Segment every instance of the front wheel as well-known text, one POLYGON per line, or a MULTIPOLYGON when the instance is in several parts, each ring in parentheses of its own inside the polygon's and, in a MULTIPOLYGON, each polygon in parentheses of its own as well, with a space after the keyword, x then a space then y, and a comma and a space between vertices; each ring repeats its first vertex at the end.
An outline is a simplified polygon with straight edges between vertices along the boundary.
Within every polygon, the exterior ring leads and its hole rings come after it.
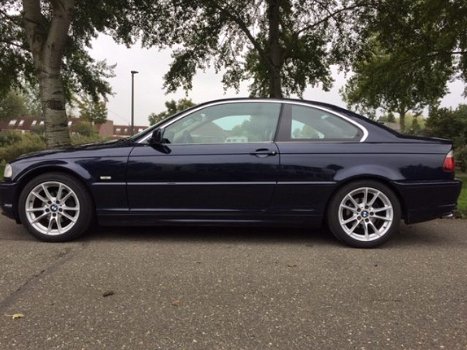
POLYGON ((90 225, 93 213, 93 209, 92 201, 89 194, 82 184, 72 177, 58 173, 48 173, 39 176, 27 183, 20 195, 19 202, 19 213, 21 221, 32 235, 41 240, 52 242, 68 241, 76 238, 84 233, 90 225))
POLYGON ((387 186, 375 181, 358 181, 347 185, 340 189, 332 199, 329 205, 327 215, 328 226, 333 234, 339 239, 351 246, 355 247, 366 248, 375 247, 387 241, 394 233, 398 231, 401 214, 400 205, 396 196, 387 186))

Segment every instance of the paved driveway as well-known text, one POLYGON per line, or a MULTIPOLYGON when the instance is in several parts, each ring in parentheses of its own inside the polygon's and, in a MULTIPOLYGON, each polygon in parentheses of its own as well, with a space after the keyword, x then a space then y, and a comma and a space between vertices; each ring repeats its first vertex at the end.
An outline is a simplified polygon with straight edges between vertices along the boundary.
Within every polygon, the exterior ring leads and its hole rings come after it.
POLYGON ((411 226, 403 226, 400 234, 381 249, 361 250, 344 247, 324 232, 310 232, 301 229, 165 228, 143 229, 97 229, 80 241, 61 245, 36 242, 21 227, 2 217, 0 223, 0 349, 18 348, 23 349, 267 349, 467 349, 467 221, 442 220, 411 226), (21 312, 25 317, 13 320, 10 315, 21 312))

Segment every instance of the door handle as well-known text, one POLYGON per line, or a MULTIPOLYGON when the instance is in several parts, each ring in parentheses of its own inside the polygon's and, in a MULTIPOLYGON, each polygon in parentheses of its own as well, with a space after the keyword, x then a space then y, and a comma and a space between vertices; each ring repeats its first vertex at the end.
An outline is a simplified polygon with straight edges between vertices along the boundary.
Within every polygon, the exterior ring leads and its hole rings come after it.
POLYGON ((262 149, 258 149, 253 152, 250 153, 250 154, 260 158, 262 158, 270 156, 274 156, 278 153, 276 151, 265 148, 260 148, 262 149))

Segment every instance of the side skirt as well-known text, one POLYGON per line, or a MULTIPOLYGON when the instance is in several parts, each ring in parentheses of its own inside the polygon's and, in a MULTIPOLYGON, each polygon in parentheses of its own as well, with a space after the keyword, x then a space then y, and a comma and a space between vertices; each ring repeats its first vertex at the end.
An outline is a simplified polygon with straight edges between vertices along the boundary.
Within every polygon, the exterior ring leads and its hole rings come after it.
POLYGON ((169 225, 182 226, 222 226, 226 225, 231 226, 305 226, 320 227, 322 224, 322 217, 310 215, 302 215, 278 214, 255 213, 227 212, 223 211, 219 212, 202 213, 190 211, 176 212, 152 211, 143 213, 141 212, 120 211, 116 212, 102 211, 97 213, 98 223, 103 226, 165 226, 169 225))

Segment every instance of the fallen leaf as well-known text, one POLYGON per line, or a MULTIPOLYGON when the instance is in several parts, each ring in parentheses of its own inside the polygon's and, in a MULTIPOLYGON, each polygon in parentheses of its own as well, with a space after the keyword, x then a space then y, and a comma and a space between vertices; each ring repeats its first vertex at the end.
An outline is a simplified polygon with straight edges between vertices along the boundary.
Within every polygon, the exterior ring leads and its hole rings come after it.
POLYGON ((106 297, 111 296, 115 294, 114 291, 110 290, 111 291, 107 291, 103 293, 103 297, 106 297))
POLYGON ((171 304, 174 306, 179 306, 181 304, 181 300, 173 300, 171 304))
POLYGON ((24 316, 24 314, 20 313, 16 313, 11 315, 7 314, 5 316, 11 317, 13 320, 23 318, 24 316))

